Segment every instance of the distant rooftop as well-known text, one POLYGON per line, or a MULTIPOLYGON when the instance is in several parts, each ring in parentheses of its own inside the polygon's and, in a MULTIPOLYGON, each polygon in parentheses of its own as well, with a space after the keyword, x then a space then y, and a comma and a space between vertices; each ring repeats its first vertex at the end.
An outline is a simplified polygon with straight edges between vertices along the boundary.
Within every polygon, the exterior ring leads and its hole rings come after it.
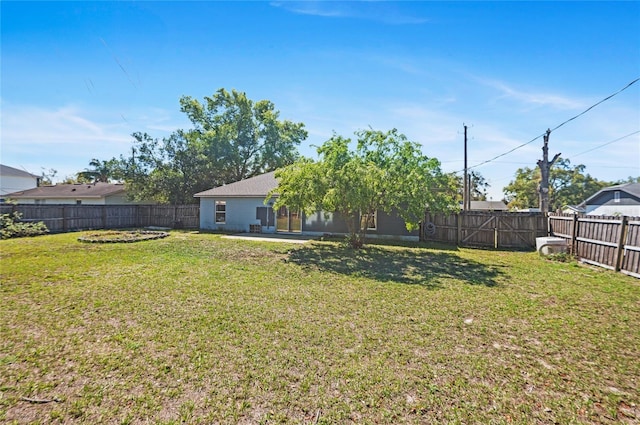
POLYGON ((504 202, 500 201, 470 201, 470 209, 473 210, 501 211, 507 211, 508 209, 504 202))
POLYGON ((124 184, 118 183, 96 183, 94 184, 59 184, 52 186, 42 186, 35 188, 16 192, 5 195, 4 197, 16 199, 27 198, 31 199, 72 198, 100 198, 124 192, 125 188, 124 184))
POLYGON ((22 177, 39 178, 41 177, 36 175, 35 175, 23 170, 22 170, 12 167, 0 164, 0 176, 22 177))
POLYGON ((587 199, 584 203, 587 204, 592 200, 596 198, 601 194, 605 192, 616 191, 623 191, 640 198, 640 183, 624 183, 626 184, 617 185, 604 188, 593 195, 587 199))

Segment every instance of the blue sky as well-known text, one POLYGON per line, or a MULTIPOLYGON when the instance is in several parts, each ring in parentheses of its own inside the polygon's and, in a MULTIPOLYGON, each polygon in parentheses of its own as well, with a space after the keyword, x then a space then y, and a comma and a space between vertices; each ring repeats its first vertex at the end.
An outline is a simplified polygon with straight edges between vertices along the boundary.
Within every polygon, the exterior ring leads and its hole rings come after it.
MULTIPOLYGON (((518 167, 533 167, 542 154, 541 138, 493 161, 489 160, 528 142, 622 88, 640 76, 640 2, 311 2, 274 1, 270 2, 126 2, 1 2, 1 163, 38 174, 44 169, 57 169, 59 179, 85 169, 92 158, 106 159, 130 152, 133 132, 142 131, 158 138, 190 125, 179 109, 178 99, 185 94, 202 100, 220 88, 243 90, 253 100, 270 99, 285 119, 304 123, 310 135, 300 148, 301 154, 315 158, 315 148, 336 132, 346 137, 366 127, 382 130, 395 128, 423 146, 424 153, 441 161, 445 172, 463 169, 463 124, 468 125, 468 162, 491 183, 490 196, 497 201, 518 167)), ((560 153, 598 179, 613 180, 640 175, 640 81, 550 135, 550 154, 560 153)))

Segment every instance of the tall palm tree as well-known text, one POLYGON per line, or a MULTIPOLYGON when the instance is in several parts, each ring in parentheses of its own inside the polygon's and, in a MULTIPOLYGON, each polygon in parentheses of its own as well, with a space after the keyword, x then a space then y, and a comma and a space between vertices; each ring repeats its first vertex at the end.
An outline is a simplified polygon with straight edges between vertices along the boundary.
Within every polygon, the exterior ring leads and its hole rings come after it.
POLYGON ((80 180, 80 178, 90 181, 94 183, 100 182, 109 183, 111 178, 113 177, 114 169, 112 161, 100 160, 93 158, 89 163, 90 169, 86 169, 76 174, 80 180))

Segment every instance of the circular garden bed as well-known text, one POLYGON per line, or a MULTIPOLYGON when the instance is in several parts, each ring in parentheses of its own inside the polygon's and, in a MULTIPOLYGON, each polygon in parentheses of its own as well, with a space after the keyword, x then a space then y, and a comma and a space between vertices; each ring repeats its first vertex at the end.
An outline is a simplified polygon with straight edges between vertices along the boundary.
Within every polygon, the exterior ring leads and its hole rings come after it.
POLYGON ((92 243, 129 243, 163 238, 169 236, 169 232, 144 230, 131 230, 127 231, 121 230, 107 230, 103 231, 99 231, 85 234, 77 239, 81 242, 92 243))

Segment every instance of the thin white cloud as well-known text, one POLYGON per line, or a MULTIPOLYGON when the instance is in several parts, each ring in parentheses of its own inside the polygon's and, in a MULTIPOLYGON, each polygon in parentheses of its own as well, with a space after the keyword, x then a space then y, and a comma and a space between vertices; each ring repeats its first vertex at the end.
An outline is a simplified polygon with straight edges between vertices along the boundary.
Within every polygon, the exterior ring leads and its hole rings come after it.
POLYGON ((422 75, 424 72, 421 66, 411 59, 393 56, 388 56, 376 54, 376 55, 363 56, 365 59, 384 66, 390 68, 398 70, 404 73, 416 76, 422 75))
POLYGON ((133 140, 130 134, 136 131, 146 131, 154 137, 163 137, 180 127, 171 124, 174 118, 163 109, 153 108, 143 111, 129 111, 121 115, 108 114, 95 118, 97 112, 71 105, 66 105, 54 108, 47 108, 28 105, 19 105, 2 102, 1 115, 1 140, 2 162, 7 165, 28 167, 30 171, 38 174, 41 168, 58 170, 57 178, 62 179, 87 167, 92 158, 107 159, 129 153, 133 140))
POLYGON ((296 14, 333 18, 351 18, 367 20, 395 25, 412 24, 422 24, 430 21, 424 17, 410 15, 399 10, 398 5, 388 2, 351 2, 329 1, 279 1, 270 3, 271 5, 296 14))
POLYGON ((504 82, 485 78, 475 78, 478 82, 499 92, 499 97, 511 99, 530 107, 549 106, 561 110, 569 110, 582 108, 586 106, 585 102, 576 99, 572 99, 558 94, 520 90, 504 82))
POLYGON ((298 14, 326 17, 335 17, 339 18, 348 16, 346 12, 341 8, 336 8, 336 4, 331 4, 323 2, 311 1, 306 2, 292 1, 287 1, 283 2, 272 2, 271 6, 281 8, 290 12, 298 14))
POLYGON ((103 142, 119 143, 128 140, 118 129, 118 124, 101 124, 86 117, 79 108, 72 106, 65 106, 53 109, 49 109, 32 106, 17 106, 4 104, 2 110, 2 141, 3 149, 11 148, 18 145, 25 145, 36 146, 40 148, 47 146, 52 147, 72 147, 96 141, 103 142))

